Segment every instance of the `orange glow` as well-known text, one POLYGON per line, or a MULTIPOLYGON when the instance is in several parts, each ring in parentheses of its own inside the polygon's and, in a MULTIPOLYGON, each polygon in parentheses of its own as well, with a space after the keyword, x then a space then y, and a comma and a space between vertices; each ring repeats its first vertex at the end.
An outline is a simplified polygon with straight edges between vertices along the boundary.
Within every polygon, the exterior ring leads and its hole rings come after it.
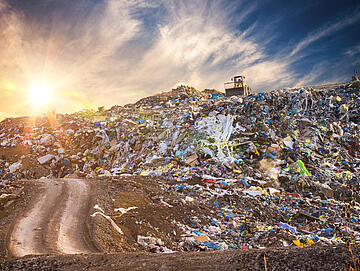
POLYGON ((48 105, 51 100, 52 96, 53 88, 45 84, 39 83, 36 84, 34 84, 29 91, 30 98, 31 102, 36 106, 34 107, 44 106, 48 105))

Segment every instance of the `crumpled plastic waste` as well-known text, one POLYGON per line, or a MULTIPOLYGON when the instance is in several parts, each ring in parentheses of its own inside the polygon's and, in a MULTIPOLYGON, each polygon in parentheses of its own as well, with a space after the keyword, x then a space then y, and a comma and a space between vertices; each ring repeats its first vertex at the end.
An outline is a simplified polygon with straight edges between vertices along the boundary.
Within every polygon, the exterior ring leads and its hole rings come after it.
MULTIPOLYGON (((12 181, 22 179, 75 177, 94 178, 118 178, 132 176, 152 178, 154 182, 162 183, 162 189, 177 198, 177 202, 164 199, 158 202, 165 208, 176 208, 181 204, 195 210, 201 205, 202 216, 188 215, 187 220, 173 222, 185 235, 177 238, 173 250, 194 250, 262 248, 272 246, 305 246, 315 244, 337 244, 349 241, 355 244, 360 242, 359 208, 360 196, 360 90, 358 84, 346 83, 311 88, 287 89, 255 94, 245 97, 226 97, 216 90, 199 91, 191 87, 181 86, 171 91, 142 99, 135 103, 97 111, 84 110, 71 114, 57 114, 55 125, 46 116, 35 118, 26 117, 5 119, 0 124, 0 179, 4 187, 3 198, 5 205, 14 193, 7 191, 12 181), (194 236, 194 231, 202 234, 194 236)), ((164 252, 161 245, 140 237, 140 241, 158 246, 156 250, 164 252)), ((99 209, 96 214, 104 217, 112 224, 116 222, 99 209)), ((121 215, 125 210, 117 210, 121 215)))

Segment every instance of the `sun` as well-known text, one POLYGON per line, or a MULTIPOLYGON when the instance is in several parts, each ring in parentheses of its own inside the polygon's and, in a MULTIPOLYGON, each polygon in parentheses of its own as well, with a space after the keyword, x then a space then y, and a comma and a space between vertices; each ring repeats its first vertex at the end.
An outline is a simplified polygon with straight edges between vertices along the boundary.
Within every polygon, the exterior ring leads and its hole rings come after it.
POLYGON ((29 91, 30 98, 31 102, 37 107, 46 105, 50 102, 53 90, 51 86, 45 84, 39 83, 38 84, 34 84, 29 91))

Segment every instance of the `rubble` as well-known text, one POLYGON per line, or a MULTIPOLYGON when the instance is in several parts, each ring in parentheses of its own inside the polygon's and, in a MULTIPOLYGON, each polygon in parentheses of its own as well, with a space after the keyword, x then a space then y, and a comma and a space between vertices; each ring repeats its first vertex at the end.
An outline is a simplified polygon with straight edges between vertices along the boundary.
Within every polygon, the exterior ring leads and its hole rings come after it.
MULTIPOLYGON (((0 178, 4 184, 16 179, 79 177, 91 178, 129 176, 150 176, 156 182, 164 178, 172 182, 163 182, 160 186, 163 191, 176 197, 178 201, 162 199, 161 203, 164 208, 176 208, 179 203, 187 205, 201 213, 200 206, 209 206, 203 217, 189 216, 187 222, 173 221, 173 226, 181 230, 181 240, 166 245, 157 236, 137 236, 136 242, 149 251, 159 252, 261 248, 272 246, 296 246, 303 247, 323 244, 360 243, 359 205, 360 173, 360 89, 355 83, 309 88, 289 89, 253 94, 247 97, 226 97, 216 90, 198 91, 191 87, 181 86, 169 92, 142 99, 136 103, 123 106, 115 106, 107 110, 103 108, 97 112, 83 111, 72 114, 58 114, 55 122, 45 117, 31 118, 10 118, 0 122, 0 178)), ((118 231, 123 233, 111 217, 99 211, 118 231)))

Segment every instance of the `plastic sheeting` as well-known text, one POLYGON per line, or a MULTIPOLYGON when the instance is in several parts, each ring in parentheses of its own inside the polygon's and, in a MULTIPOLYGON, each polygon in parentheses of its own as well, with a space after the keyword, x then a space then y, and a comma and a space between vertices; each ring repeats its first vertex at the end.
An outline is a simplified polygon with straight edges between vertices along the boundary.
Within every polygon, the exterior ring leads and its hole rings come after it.
POLYGON ((201 148, 204 153, 209 155, 213 157, 219 161, 229 162, 233 162, 235 160, 233 156, 233 148, 234 142, 229 140, 234 129, 233 124, 234 117, 231 115, 216 115, 218 116, 213 116, 202 119, 196 123, 196 128, 199 133, 205 134, 205 138, 199 140, 202 144, 201 148))

